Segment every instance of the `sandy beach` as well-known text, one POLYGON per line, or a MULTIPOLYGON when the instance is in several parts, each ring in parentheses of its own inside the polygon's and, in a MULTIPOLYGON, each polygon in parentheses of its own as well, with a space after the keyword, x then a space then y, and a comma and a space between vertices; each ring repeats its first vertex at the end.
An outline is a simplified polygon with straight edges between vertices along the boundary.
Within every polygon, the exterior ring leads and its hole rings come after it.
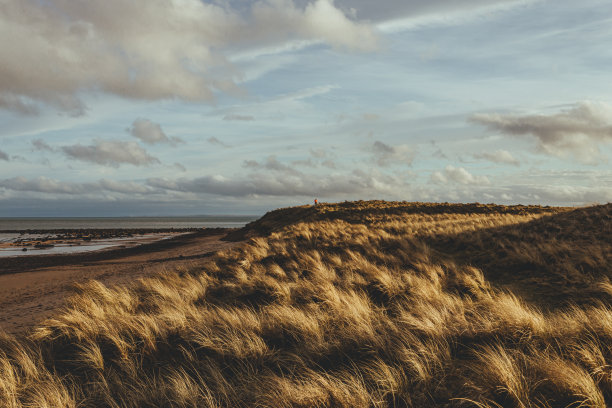
POLYGON ((40 321, 51 316, 61 306, 72 291, 74 285, 94 279, 110 285, 129 284, 141 277, 165 270, 191 266, 219 250, 231 247, 238 243, 222 240, 231 229, 213 228, 189 233, 175 234, 171 237, 164 235, 157 236, 157 240, 150 239, 130 247, 120 247, 84 253, 60 254, 10 257, 0 258, 0 330, 13 334, 23 333, 40 321))

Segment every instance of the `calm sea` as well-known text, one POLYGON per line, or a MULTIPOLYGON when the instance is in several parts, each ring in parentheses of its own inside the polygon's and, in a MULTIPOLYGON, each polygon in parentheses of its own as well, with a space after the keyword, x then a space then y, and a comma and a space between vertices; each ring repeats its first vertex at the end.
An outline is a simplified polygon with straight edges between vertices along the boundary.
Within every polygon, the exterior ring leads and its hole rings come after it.
MULTIPOLYGON (((169 233, 140 235, 129 238, 124 237, 95 239, 75 245, 68 243, 56 243, 52 248, 37 248, 30 246, 24 252, 21 246, 14 246, 10 245, 21 239, 37 239, 50 235, 46 233, 33 233, 34 231, 68 229, 173 229, 196 228, 239 228, 258 218, 258 216, 191 216, 187 217, 140 217, 92 218, 0 218, 0 258, 15 256, 28 256, 85 252, 115 247, 131 241, 146 239, 165 239, 170 237, 169 233), (21 231, 22 233, 6 231, 21 231)), ((0 261, 0 269, 2 265, 0 261)))
POLYGON ((116 217, 84 218, 78 217, 54 218, 0 218, 0 231, 15 230, 23 231, 28 230, 78 229, 129 229, 148 228, 152 229, 171 228, 239 228, 258 218, 258 216, 191 216, 187 217, 116 217))

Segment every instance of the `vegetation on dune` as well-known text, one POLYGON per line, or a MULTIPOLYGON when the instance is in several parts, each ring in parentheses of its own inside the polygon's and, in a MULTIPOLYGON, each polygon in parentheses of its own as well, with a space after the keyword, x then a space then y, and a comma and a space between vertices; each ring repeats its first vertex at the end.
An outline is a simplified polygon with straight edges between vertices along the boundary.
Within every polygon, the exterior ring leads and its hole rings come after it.
POLYGON ((254 236, 247 244, 218 254, 211 260, 188 270, 174 271, 142 280, 133 287, 109 288, 94 282, 80 288, 64 312, 32 331, 26 339, 0 336, 0 404, 9 407, 167 407, 603 407, 612 405, 612 205, 575 209, 538 207, 369 202, 358 202, 280 210, 270 213, 241 232, 242 236, 254 236))

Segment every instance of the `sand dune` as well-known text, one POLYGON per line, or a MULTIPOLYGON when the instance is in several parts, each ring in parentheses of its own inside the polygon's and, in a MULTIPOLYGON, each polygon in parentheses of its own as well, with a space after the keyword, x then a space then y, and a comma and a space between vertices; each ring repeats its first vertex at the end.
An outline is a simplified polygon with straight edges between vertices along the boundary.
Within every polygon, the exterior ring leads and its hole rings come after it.
POLYGON ((68 304, 19 338, 0 334, 0 398, 6 406, 161 407, 599 407, 612 407, 612 204, 578 209, 566 208, 448 204, 392 203, 379 201, 332 204, 276 210, 229 236, 249 241, 217 253, 193 265, 148 276, 135 283, 110 288, 94 281, 78 287, 68 304))

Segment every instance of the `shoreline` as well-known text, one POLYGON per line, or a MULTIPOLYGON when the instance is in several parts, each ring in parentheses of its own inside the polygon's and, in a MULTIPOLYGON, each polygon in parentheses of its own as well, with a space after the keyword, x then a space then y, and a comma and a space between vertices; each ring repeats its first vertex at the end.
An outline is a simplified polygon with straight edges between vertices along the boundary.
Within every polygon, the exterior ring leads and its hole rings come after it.
POLYGON ((103 229, 90 228, 76 229, 67 228, 63 229, 0 230, 0 259, 23 256, 28 257, 61 254, 73 254, 113 249, 119 247, 131 247, 159 240, 168 239, 174 236, 200 231, 204 228, 125 228, 103 229))
POLYGON ((120 241, 115 245, 88 251, 62 253, 28 254, 0 257, 0 275, 19 273, 27 270, 77 264, 87 262, 97 262, 109 259, 169 249, 182 245, 185 241, 195 237, 205 237, 215 235, 226 235, 238 229, 232 228, 199 228, 192 232, 176 232, 175 236, 163 237, 144 242, 132 241, 133 245, 126 246, 120 241))
POLYGON ((116 233, 127 232, 138 233, 143 232, 147 233, 160 232, 185 232, 201 230, 207 227, 184 227, 182 228, 58 228, 14 229, 0 229, 0 233, 33 234, 54 234, 78 232, 107 233, 116 233))
POLYGON ((238 230, 234 228, 208 228, 189 233, 182 233, 167 239, 158 240, 126 248, 113 248, 83 253, 5 257, 0 259, 0 331, 18 335, 26 332, 39 322, 54 315, 59 311, 73 291, 74 286, 92 280, 96 280, 106 285, 129 285, 140 278, 167 271, 196 267, 216 252, 239 245, 242 241, 230 241, 227 237, 229 233, 238 230))

